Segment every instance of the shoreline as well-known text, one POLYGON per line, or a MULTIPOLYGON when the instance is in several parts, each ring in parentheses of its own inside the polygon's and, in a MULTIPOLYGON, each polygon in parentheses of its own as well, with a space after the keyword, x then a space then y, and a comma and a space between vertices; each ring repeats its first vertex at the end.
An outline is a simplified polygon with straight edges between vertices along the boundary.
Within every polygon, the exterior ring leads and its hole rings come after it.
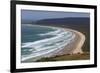
MULTIPOLYGON (((69 52, 68 50, 66 50, 66 48, 68 48, 68 45, 67 45, 62 49, 63 51, 59 51, 59 52, 53 54, 52 56, 54 55, 61 55, 66 53, 68 53, 68 54, 77 54, 77 53, 83 53, 83 51, 82 51, 82 47, 85 41, 85 35, 78 31, 77 31, 76 30, 70 29, 69 28, 62 28, 62 27, 45 26, 45 25, 44 26, 41 26, 41 25, 36 25, 36 26, 47 27, 47 28, 53 28, 53 29, 61 29, 61 30, 64 30, 66 32, 66 31, 70 31, 73 32, 75 35, 77 35, 77 38, 74 39, 78 39, 74 41, 74 43, 71 44, 73 44, 76 46, 72 47, 72 49, 70 50, 70 53, 69 52), (76 42, 78 42, 76 43, 76 42), (64 50, 65 49, 65 50, 64 50)), ((71 43, 69 43, 69 47, 71 43)), ((32 25, 31 23, 30 25, 32 25)), ((28 26, 29 26, 29 25, 28 26)), ((73 46, 73 45, 72 45, 73 46)))

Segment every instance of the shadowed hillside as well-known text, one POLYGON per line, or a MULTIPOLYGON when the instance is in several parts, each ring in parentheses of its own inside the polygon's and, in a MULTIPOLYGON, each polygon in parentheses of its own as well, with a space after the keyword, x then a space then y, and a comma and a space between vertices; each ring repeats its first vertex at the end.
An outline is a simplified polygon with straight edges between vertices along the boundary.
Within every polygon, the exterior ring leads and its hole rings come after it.
POLYGON ((89 18, 77 18, 79 17, 75 18, 76 17, 72 18, 61 18, 51 19, 47 19, 39 20, 35 23, 40 24, 46 24, 46 23, 50 25, 51 23, 51 25, 54 24, 58 24, 56 25, 62 24, 66 25, 70 24, 71 25, 72 23, 73 27, 75 25, 81 25, 79 24, 84 25, 89 24, 89 18), (74 24, 74 25, 73 26, 73 24, 74 24))

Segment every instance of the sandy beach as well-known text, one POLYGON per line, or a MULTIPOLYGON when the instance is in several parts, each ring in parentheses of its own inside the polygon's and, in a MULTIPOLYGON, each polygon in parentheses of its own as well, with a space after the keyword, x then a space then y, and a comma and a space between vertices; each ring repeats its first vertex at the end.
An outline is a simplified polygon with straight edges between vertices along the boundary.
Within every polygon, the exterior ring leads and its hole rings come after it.
POLYGON ((65 49, 63 49, 54 55, 58 55, 69 54, 82 54, 83 52, 82 47, 85 41, 85 35, 78 31, 66 28, 62 28, 66 31, 71 31, 72 32, 76 35, 74 40, 70 43, 63 48, 65 49))
MULTIPOLYGON (((24 62, 27 61, 25 62, 31 61, 35 61, 42 58, 47 57, 52 57, 66 54, 82 54, 83 53, 82 48, 83 45, 85 41, 85 35, 78 31, 71 29, 67 28, 53 27, 54 28, 61 29, 67 32, 68 31, 73 32, 71 33, 75 34, 75 36, 74 40, 73 40, 62 49, 58 51, 54 51, 50 53, 39 56, 35 57, 32 58, 31 56, 31 58, 24 61, 24 62)), ((50 26, 46 26, 44 27, 48 27, 50 26)), ((52 28, 52 26, 49 27, 52 28)))

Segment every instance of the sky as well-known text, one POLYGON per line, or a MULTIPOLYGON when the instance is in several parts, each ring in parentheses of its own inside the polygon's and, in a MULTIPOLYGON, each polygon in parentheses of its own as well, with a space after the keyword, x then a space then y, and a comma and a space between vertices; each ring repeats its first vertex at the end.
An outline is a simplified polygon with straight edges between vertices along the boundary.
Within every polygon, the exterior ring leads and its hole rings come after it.
POLYGON ((62 12, 50 11, 46 11, 32 10, 21 10, 21 19, 24 20, 30 20, 35 21, 43 19, 47 19, 58 18, 71 17, 90 17, 90 14, 89 13, 75 12, 62 12))

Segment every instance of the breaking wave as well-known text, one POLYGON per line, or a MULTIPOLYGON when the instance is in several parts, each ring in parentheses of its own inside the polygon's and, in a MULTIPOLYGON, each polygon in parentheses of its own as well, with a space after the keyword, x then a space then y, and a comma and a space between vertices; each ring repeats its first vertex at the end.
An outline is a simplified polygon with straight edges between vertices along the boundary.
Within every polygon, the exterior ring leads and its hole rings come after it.
POLYGON ((31 51, 31 53, 27 55, 26 53, 26 55, 22 55, 22 61, 35 57, 36 57, 48 54, 48 53, 52 53, 54 51, 60 51, 62 49, 75 38, 75 34, 73 32, 65 30, 65 29, 58 28, 56 31, 54 31, 42 34, 37 34, 40 36, 55 35, 54 37, 42 39, 43 40, 39 40, 32 42, 28 42, 22 43, 22 44, 21 48, 26 50, 26 49, 25 48, 29 48, 31 49, 27 49, 28 51, 31 51))

